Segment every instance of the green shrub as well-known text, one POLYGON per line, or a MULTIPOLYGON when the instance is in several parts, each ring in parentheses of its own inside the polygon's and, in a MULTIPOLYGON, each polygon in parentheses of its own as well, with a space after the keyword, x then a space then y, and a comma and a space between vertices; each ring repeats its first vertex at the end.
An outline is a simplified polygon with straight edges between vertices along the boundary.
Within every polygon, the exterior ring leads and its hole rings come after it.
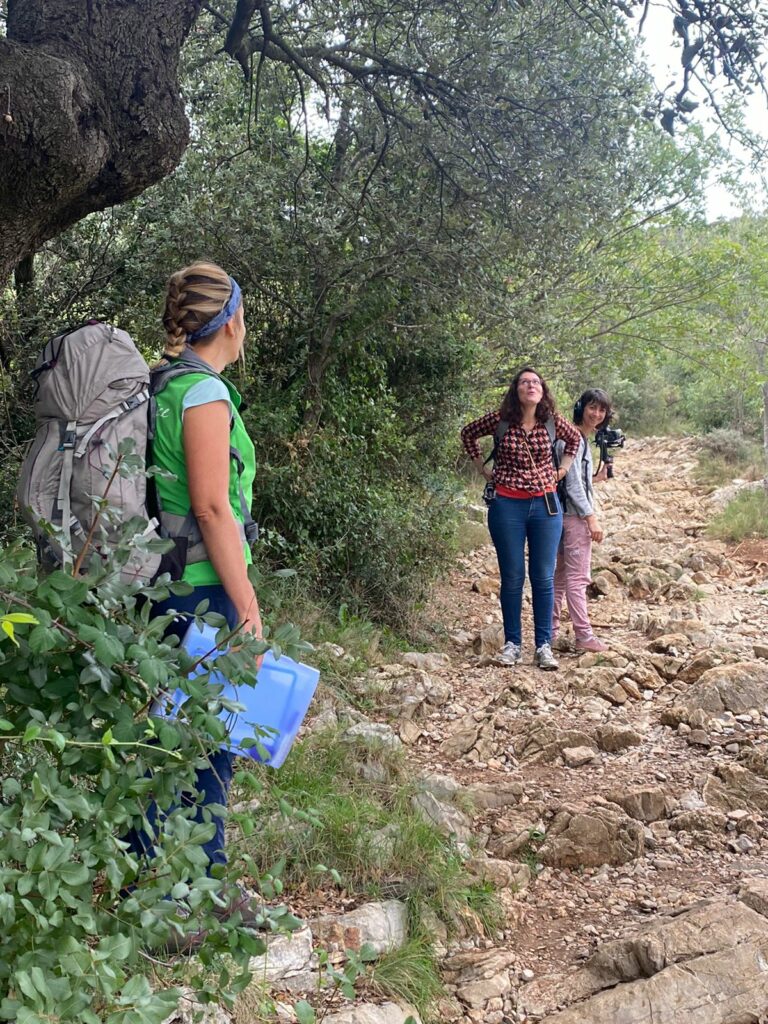
POLYGON ((699 456, 694 476, 697 482, 705 485, 720 486, 736 478, 756 480, 762 476, 763 453, 760 445, 755 441, 734 430, 721 428, 711 431, 702 438, 703 451, 699 456))
POLYGON ((709 524, 707 533, 722 540, 737 542, 751 538, 768 538, 768 495, 763 487, 742 490, 709 524))
MULTIPOLYGON (((173 987, 153 991, 144 972, 145 950, 163 946, 169 936, 209 928, 205 948, 184 977, 203 1002, 216 997, 230 998, 247 983, 249 957, 266 949, 262 939, 214 916, 221 887, 253 865, 236 861, 218 878, 209 877, 203 846, 216 828, 207 811, 196 824, 196 805, 182 806, 182 794, 194 793, 195 771, 224 738, 224 725, 216 715, 217 693, 206 673, 188 682, 192 659, 162 636, 172 616, 149 619, 150 601, 168 596, 168 586, 143 587, 144 603, 137 601, 140 584, 120 584, 116 566, 147 524, 125 524, 124 542, 115 548, 115 562, 104 565, 95 557, 86 576, 75 578, 63 569, 39 579, 32 552, 20 545, 4 549, 0 560, 0 752, 3 770, 0 802, 0 1020, 37 1024, 51 1020, 81 1024, 159 1024, 176 1004, 178 993, 173 987), (141 866, 122 839, 132 827, 148 829, 147 808, 153 799, 164 816, 151 865, 141 866), (149 718, 146 711, 162 690, 179 686, 191 695, 178 721, 149 718)), ((252 679, 254 655, 265 646, 248 638, 238 651, 223 655, 219 665, 233 681, 252 679)), ((282 910, 273 914, 272 925, 291 923, 282 910)), ((291 630, 277 631, 274 639, 290 638, 291 630)), ((175 584, 174 593, 190 590, 186 584, 175 584)), ((221 617, 205 616, 213 624, 222 625, 221 617)))
POLYGON ((753 439, 746 437, 738 431, 726 428, 717 428, 704 435, 701 440, 705 450, 716 456, 732 462, 735 466, 742 466, 747 465, 759 458, 761 451, 759 444, 753 439))

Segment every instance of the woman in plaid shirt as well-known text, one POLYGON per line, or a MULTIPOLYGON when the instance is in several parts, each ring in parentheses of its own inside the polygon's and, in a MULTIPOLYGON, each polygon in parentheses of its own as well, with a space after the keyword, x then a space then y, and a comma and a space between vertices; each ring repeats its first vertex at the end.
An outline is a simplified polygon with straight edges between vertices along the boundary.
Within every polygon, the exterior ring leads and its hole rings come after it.
POLYGON ((490 412, 465 426, 461 432, 462 442, 467 453, 486 477, 494 483, 496 496, 489 507, 488 526, 498 557, 501 579, 500 599, 504 625, 505 643, 497 659, 503 664, 515 666, 522 658, 521 610, 525 568, 525 548, 528 544, 528 570, 531 583, 535 639, 535 665, 547 671, 558 667, 550 646, 554 597, 553 582, 557 551, 561 536, 563 517, 556 493, 557 482, 565 476, 579 448, 580 435, 577 429, 555 411, 554 401, 542 377, 530 367, 525 367, 515 376, 498 412, 490 412), (501 420, 510 424, 497 446, 493 471, 485 467, 478 443, 480 437, 493 436, 501 420), (565 442, 559 470, 555 469, 547 421, 554 421, 555 437, 565 442), (545 492, 558 511, 554 516, 548 513, 545 492))

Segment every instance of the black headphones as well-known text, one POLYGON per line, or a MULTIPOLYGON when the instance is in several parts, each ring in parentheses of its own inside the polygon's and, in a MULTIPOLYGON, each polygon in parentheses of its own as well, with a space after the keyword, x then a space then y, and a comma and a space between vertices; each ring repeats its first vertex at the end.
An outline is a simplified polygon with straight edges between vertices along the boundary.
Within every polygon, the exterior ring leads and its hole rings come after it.
POLYGON ((573 412, 573 422, 578 423, 583 419, 584 405, 582 398, 579 398, 574 405, 573 412))

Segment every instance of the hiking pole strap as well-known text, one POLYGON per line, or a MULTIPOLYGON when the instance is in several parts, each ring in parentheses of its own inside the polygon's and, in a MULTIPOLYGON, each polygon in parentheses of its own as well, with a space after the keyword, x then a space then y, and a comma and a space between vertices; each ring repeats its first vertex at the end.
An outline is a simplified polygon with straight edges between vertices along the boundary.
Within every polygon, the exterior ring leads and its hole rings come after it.
POLYGON ((244 463, 240 452, 235 446, 230 446, 230 457, 235 463, 237 471, 240 509, 243 521, 244 535, 246 541, 249 545, 258 540, 259 532, 258 525, 253 519, 250 508, 244 494, 242 483, 242 477, 244 470, 244 463))
POLYGON ((72 516, 71 501, 71 487, 73 475, 75 446, 77 438, 77 421, 67 421, 66 426, 63 426, 59 449, 62 454, 62 460, 55 512, 53 522, 60 517, 60 525, 64 539, 62 546, 62 560, 65 565, 72 563, 71 540, 71 520, 72 516))

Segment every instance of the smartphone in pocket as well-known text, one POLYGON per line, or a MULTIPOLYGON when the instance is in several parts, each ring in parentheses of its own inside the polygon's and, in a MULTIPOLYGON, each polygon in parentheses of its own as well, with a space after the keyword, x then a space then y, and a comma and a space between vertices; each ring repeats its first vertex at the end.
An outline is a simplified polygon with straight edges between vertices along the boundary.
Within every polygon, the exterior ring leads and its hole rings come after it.
POLYGON ((546 510, 550 516, 555 516, 559 514, 560 510, 556 494, 555 492, 544 492, 544 499, 546 510))

